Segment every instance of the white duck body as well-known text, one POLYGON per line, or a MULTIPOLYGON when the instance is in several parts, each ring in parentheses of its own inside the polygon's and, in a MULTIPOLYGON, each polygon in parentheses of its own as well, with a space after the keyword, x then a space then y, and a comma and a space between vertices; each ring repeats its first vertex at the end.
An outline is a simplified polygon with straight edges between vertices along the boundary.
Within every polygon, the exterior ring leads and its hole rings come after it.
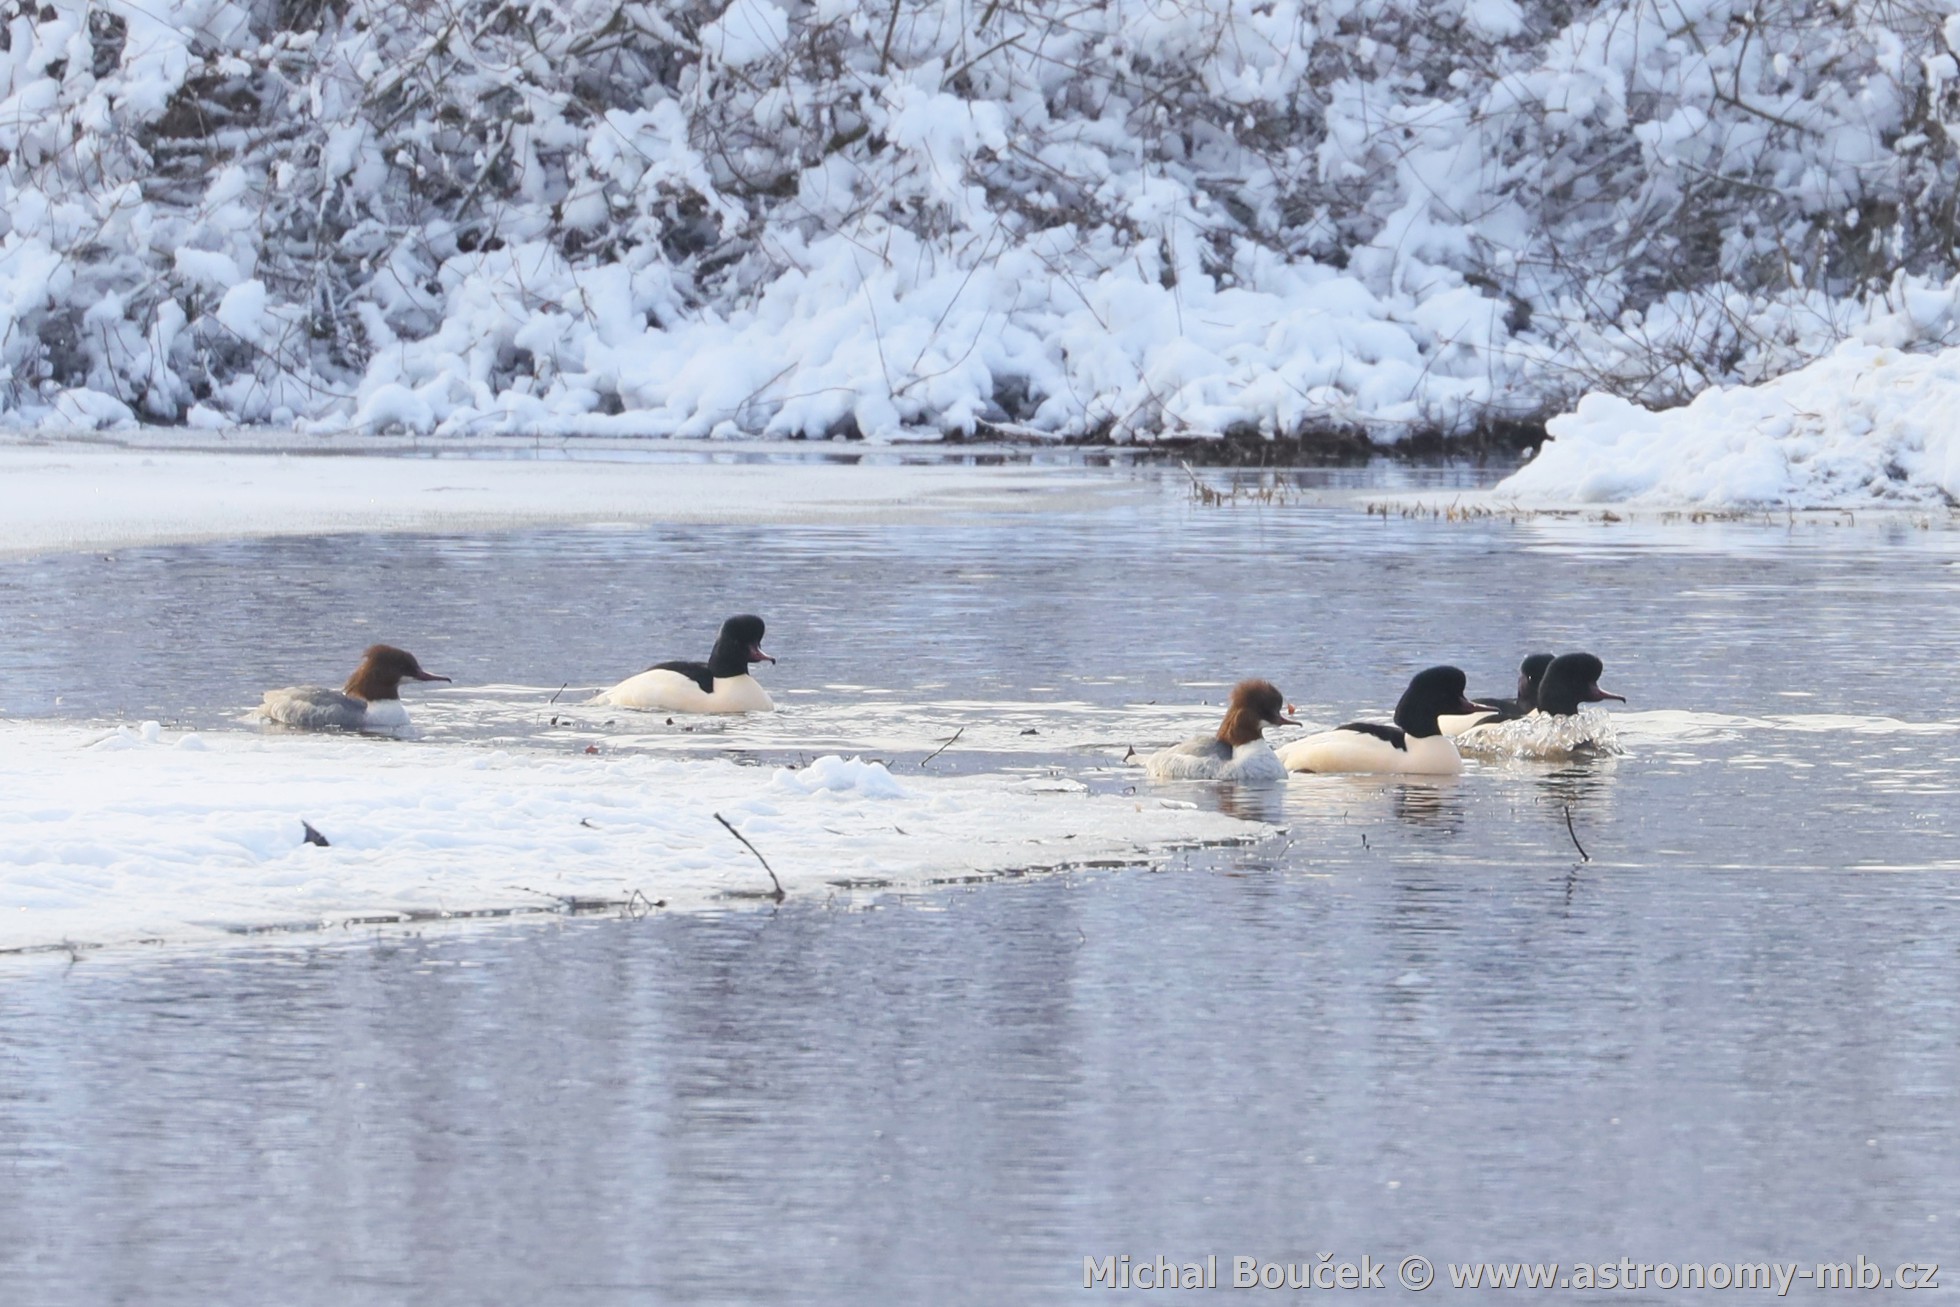
POLYGON ((1438 720, 1445 714, 1472 714, 1475 708, 1462 694, 1467 680, 1460 669, 1440 665, 1415 674, 1397 705, 1394 726, 1357 721, 1289 743, 1279 751, 1279 758, 1289 771, 1336 773, 1454 775, 1463 771, 1463 761, 1452 739, 1443 733, 1438 720))
POLYGON ((1289 771, 1320 773, 1350 773, 1450 775, 1463 771, 1463 760, 1451 738, 1443 734, 1415 738, 1397 728, 1379 728, 1400 737, 1400 744, 1378 734, 1345 726, 1290 742, 1277 752, 1277 760, 1289 771))
POLYGON ((1505 720, 1500 709, 1493 708, 1470 714, 1453 714, 1439 717, 1439 726, 1444 735, 1453 738, 1458 737, 1485 725, 1505 720))
POLYGON ((629 678, 600 694, 592 701, 630 709, 709 714, 769 712, 776 708, 771 698, 755 678, 747 673, 731 677, 712 677, 712 689, 704 691, 697 681, 687 674, 664 668, 654 668, 629 678))
POLYGON ((1148 776, 1154 780, 1219 780, 1249 782, 1270 782, 1284 779, 1286 770, 1270 745, 1262 739, 1232 747, 1214 735, 1200 735, 1147 756, 1143 761, 1148 776))
POLYGON ((760 649, 766 626, 760 617, 743 613, 724 620, 707 662, 674 661, 658 664, 600 693, 589 702, 639 710, 705 714, 733 714, 774 711, 775 706, 769 695, 747 670, 755 663, 775 660, 760 649))

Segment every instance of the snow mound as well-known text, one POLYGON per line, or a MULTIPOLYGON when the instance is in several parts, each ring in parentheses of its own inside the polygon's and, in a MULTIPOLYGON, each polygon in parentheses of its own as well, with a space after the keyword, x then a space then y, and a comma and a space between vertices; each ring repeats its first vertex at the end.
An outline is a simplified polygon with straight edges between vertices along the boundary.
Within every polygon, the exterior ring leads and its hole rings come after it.
POLYGON ((1551 437, 1532 462, 1496 487, 1492 495, 1529 503, 1621 503, 1660 507, 1723 508, 1842 508, 1951 506, 1960 502, 1960 348, 1923 356, 1853 341, 1811 365, 1764 384, 1707 391, 1684 408, 1655 412, 1597 393, 1548 425, 1551 437))
POLYGON ((884 764, 830 755, 817 759, 801 770, 783 769, 774 774, 772 789, 803 795, 826 794, 881 799, 902 799, 913 797, 890 773, 884 764))
POLYGON ((771 883, 753 854, 716 821, 718 814, 765 856, 791 898, 826 897, 860 886, 923 887, 946 880, 1099 861, 1147 861, 1175 847, 1260 838, 1269 827, 1142 797, 1030 791, 1018 776, 918 777, 899 785, 880 764, 831 756, 794 771, 742 766, 726 760, 491 749, 380 740, 217 733, 180 737, 152 722, 107 733, 76 726, 0 722, 0 952, 133 941, 209 938, 262 927, 336 928, 414 918, 562 909, 575 902, 690 909, 767 892, 771 883), (304 822, 328 843, 307 843, 304 822))

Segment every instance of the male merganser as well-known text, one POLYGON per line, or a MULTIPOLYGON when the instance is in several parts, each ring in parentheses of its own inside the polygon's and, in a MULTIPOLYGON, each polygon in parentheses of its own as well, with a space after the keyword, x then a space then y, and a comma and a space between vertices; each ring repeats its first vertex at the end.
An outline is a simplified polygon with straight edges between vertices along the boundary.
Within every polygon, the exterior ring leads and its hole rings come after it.
POLYGON ((1231 692, 1224 720, 1215 734, 1195 736, 1142 759, 1148 775, 1155 780, 1199 780, 1276 781, 1284 778, 1285 770, 1263 737, 1264 725, 1297 725, 1295 720, 1286 716, 1282 693, 1267 680, 1250 679, 1238 683, 1231 692))
POLYGON ((604 691, 591 701, 627 708, 693 713, 740 713, 773 711, 775 706, 763 687, 747 672, 750 664, 776 661, 759 647, 766 628, 762 619, 753 615, 736 615, 725 620, 707 662, 665 661, 604 691))
POLYGON ((1537 710, 1546 714, 1563 716, 1576 715, 1582 703, 1601 702, 1609 699, 1625 703, 1624 696, 1602 690, 1597 683, 1604 670, 1602 661, 1590 653, 1579 652, 1561 655, 1552 661, 1541 679, 1537 693, 1537 710))
POLYGON ((1478 724, 1456 738, 1460 749, 1488 755, 1507 755, 1522 759, 1557 760, 1588 752, 1617 752, 1612 724, 1603 714, 1581 715, 1580 705, 1610 699, 1626 702, 1622 696, 1601 690, 1597 682, 1604 668, 1599 659, 1588 653, 1570 653, 1554 659, 1537 685, 1537 710, 1509 721, 1478 724))
POLYGON ((320 686, 291 687, 266 692, 257 713, 262 721, 308 730, 395 730, 409 724, 398 693, 402 679, 448 682, 450 678, 425 672, 413 654, 395 647, 378 644, 365 649, 362 662, 340 692, 320 686))
POLYGON ((1549 653, 1535 653, 1526 657, 1521 664, 1516 698, 1478 697, 1473 700, 1478 712, 1468 715, 1446 714, 1439 718, 1444 734, 1454 737, 1473 727, 1513 720, 1527 715, 1536 708, 1538 684, 1555 656, 1549 653))
POLYGON ((1441 665, 1417 673, 1395 708, 1394 727, 1357 721, 1289 743, 1276 754, 1287 770, 1320 773, 1362 773, 1455 774, 1462 770, 1462 760, 1452 740, 1440 730, 1439 717, 1445 713, 1471 713, 1474 707, 1463 693, 1468 679, 1460 669, 1441 665))

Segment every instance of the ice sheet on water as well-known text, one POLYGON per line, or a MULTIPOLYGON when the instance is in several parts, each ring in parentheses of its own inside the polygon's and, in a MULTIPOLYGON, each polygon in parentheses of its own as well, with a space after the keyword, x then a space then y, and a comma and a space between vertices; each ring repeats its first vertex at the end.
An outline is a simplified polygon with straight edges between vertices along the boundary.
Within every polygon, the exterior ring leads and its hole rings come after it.
POLYGON ((1175 847, 1259 838, 1271 828, 1142 796, 1088 794, 1083 786, 1030 786, 1020 774, 894 777, 878 762, 829 755, 793 769, 651 753, 586 753, 584 744, 510 747, 238 732, 180 736, 154 722, 111 729, 6 722, 0 734, 0 951, 55 944, 202 937, 246 927, 546 907, 576 900, 659 902, 672 910, 705 906, 768 886, 752 854, 716 820, 718 814, 762 852, 792 897, 836 894, 840 885, 872 883, 900 887, 1096 861, 1148 861, 1175 847), (329 841, 324 847, 306 842, 303 821, 329 841))

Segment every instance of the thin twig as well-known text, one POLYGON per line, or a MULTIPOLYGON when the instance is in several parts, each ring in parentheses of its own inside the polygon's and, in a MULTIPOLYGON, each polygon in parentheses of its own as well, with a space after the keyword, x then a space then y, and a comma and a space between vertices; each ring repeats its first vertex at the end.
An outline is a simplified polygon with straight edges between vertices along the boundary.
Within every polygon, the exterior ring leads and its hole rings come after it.
POLYGON ((562 683, 558 691, 553 694, 547 701, 547 705, 555 703, 559 697, 568 686, 570 682, 562 683))
POLYGON ((1564 808, 1566 822, 1569 834, 1575 847, 1585 862, 1590 862, 1590 857, 1577 838, 1573 823, 1570 805, 1568 803, 1564 808))
POLYGON ((756 847, 718 812, 713 814, 716 820, 721 824, 756 857, 770 877, 774 886, 774 900, 779 903, 785 899, 786 895, 776 874, 756 847))
POLYGON ((937 749, 920 761, 919 765, 922 769, 927 763, 941 754, 960 738, 964 730, 964 726, 957 728, 954 734, 937 749))
POLYGON ((885 75, 889 67, 893 42, 900 14, 900 0, 894 0, 890 18, 880 54, 878 73, 881 77, 885 75))

